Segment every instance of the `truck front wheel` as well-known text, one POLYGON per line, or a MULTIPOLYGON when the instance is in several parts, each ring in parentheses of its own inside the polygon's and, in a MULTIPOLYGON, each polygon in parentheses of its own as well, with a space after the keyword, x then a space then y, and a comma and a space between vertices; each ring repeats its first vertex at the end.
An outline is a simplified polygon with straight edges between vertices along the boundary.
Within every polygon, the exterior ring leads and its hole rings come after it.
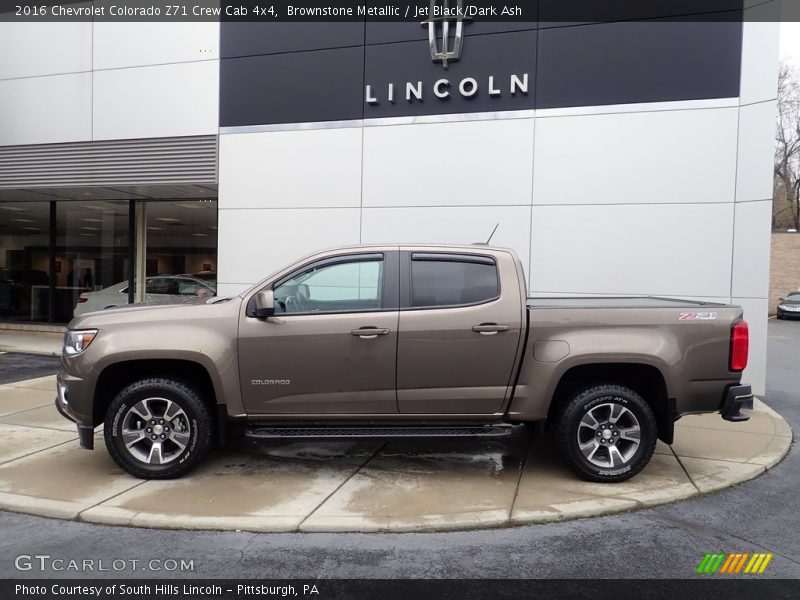
POLYGON ((180 381, 159 377, 139 380, 123 388, 112 401, 107 411, 104 426, 105 443, 111 456, 118 465, 133 476, 145 479, 166 479, 178 477, 192 469, 203 457, 211 445, 212 421, 208 408, 197 391, 180 381))
POLYGON ((556 425, 556 441, 559 452, 568 465, 583 479, 594 482, 620 482, 631 478, 645 467, 653 455, 657 439, 657 424, 651 408, 640 395, 631 389, 620 385, 594 385, 579 392, 567 402, 556 425))

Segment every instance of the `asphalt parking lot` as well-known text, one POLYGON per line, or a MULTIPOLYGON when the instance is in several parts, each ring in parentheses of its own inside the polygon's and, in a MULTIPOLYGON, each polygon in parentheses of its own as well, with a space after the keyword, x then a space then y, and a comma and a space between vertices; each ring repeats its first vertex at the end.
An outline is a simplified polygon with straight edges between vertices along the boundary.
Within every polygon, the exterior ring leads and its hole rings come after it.
MULTIPOLYGON (((262 534, 231 532, 158 531, 71 522, 0 512, 0 577, 83 577, 83 572, 42 570, 17 571, 13 558, 21 554, 43 554, 66 559, 124 559, 129 566, 121 571, 88 573, 93 577, 144 577, 159 576, 132 566, 153 559, 191 559, 194 569, 180 574, 185 577, 390 578, 501 578, 538 577, 565 578, 690 578, 706 552, 773 552, 775 556, 763 577, 800 578, 800 538, 795 534, 800 524, 800 459, 791 451, 784 461, 763 476, 730 489, 675 504, 618 515, 551 524, 466 532, 397 534, 262 534)), ((800 361, 800 322, 774 321, 770 321, 767 403, 789 422, 796 436, 800 419, 797 365, 800 361)))
POLYGON ((52 375, 58 367, 59 359, 55 357, 30 354, 4 352, 0 352, 0 385, 49 375, 52 375))

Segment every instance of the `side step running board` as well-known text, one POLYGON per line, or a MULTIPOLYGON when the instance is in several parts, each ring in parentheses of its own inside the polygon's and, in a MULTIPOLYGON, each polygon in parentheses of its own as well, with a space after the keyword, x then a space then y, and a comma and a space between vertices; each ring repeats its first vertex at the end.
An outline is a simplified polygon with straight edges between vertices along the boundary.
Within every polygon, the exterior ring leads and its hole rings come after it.
POLYGON ((288 427, 254 426, 244 430, 244 436, 249 439, 256 440, 283 439, 322 439, 363 438, 448 438, 459 437, 490 438, 494 439, 509 437, 513 431, 511 426, 460 426, 442 427, 438 426, 402 427, 377 427, 373 426, 357 427, 353 426, 343 427, 288 427))

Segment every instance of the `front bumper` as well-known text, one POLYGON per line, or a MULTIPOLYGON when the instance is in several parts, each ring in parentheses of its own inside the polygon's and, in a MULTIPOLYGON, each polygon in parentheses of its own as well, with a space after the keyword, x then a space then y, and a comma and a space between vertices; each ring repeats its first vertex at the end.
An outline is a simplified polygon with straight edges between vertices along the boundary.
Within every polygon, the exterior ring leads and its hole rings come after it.
POLYGON ((734 422, 740 422, 749 420, 749 415, 740 412, 742 409, 753 410, 753 395, 750 385, 734 385, 726 389, 725 398, 720 413, 723 419, 734 422))
POLYGON ((55 400, 55 405, 58 411, 62 416, 76 424, 81 448, 92 450, 94 447, 94 426, 83 424, 80 419, 80 415, 75 413, 69 403, 69 386, 62 379, 62 375, 60 372, 57 381, 57 396, 55 400))

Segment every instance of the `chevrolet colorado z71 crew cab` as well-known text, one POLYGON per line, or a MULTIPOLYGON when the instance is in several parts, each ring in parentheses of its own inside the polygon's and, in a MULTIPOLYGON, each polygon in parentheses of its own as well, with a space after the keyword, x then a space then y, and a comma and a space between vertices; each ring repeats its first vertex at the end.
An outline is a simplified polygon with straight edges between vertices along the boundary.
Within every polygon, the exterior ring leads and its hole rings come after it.
POLYGON ((72 320, 66 332, 57 385, 58 411, 77 424, 81 447, 93 449, 93 429, 103 422, 106 447, 121 468, 140 478, 172 478, 190 471, 213 444, 223 444, 233 425, 252 439, 369 437, 506 436, 514 424, 549 422, 560 455, 580 477, 593 481, 620 482, 638 473, 650 460, 658 438, 671 444, 674 422, 683 415, 718 411, 728 421, 748 419, 739 409, 752 407, 751 387, 739 384, 748 355, 748 329, 740 306, 651 297, 528 298, 522 264, 514 251, 486 246, 398 245, 346 247, 310 255, 261 281, 242 294, 195 305, 132 306, 89 313, 72 320))

